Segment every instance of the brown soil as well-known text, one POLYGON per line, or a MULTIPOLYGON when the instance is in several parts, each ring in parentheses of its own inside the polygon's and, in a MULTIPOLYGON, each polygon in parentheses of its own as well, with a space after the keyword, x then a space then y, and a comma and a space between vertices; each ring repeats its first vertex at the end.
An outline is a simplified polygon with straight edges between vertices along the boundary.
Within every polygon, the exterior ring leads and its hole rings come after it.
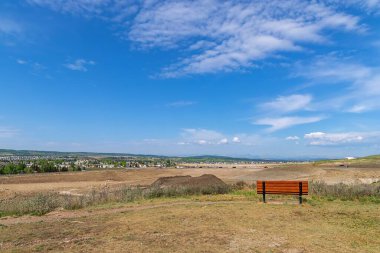
POLYGON ((227 185, 220 179, 214 175, 210 174, 205 174, 203 175, 198 177, 184 176, 162 177, 155 181, 151 186, 154 187, 166 188, 171 187, 177 187, 181 186, 186 187, 222 187, 227 185))
POLYGON ((213 174, 228 184, 243 181, 250 184, 258 180, 322 180, 329 184, 342 183, 369 183, 380 181, 380 168, 356 168, 352 166, 348 168, 333 166, 314 166, 310 163, 308 164, 287 164, 279 165, 275 164, 245 165, 247 168, 238 167, 233 169, 230 165, 223 165, 222 168, 206 167, 206 165, 202 165, 203 168, 187 168, 181 169, 167 168, 163 169, 151 168, 142 169, 85 171, 86 172, 72 172, 52 173, 0 176, 0 200, 14 197, 16 195, 25 195, 43 192, 53 192, 67 191, 78 194, 85 194, 95 189, 106 187, 135 186, 140 185, 147 186, 151 184, 161 177, 182 176, 189 175, 193 177, 198 177, 204 174, 213 174))

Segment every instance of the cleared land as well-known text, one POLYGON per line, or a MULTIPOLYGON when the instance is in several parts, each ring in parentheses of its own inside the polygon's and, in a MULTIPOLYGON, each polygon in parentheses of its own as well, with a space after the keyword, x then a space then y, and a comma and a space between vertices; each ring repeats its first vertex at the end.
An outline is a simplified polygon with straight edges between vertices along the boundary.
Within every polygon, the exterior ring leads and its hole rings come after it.
POLYGON ((194 168, 174 169, 156 169, 158 168, 91 171, 79 172, 49 173, 29 175, 0 176, 0 199, 12 197, 17 194, 27 194, 39 192, 56 191, 70 192, 75 194, 87 192, 97 188, 125 185, 149 185, 161 177, 190 175, 191 176, 199 176, 205 174, 212 174, 218 177, 227 183, 234 183, 240 181, 244 181, 248 183, 252 183, 257 180, 289 180, 293 179, 312 180, 321 180, 330 184, 341 183, 369 183, 380 181, 380 166, 351 166, 347 168, 338 163, 318 164, 319 165, 310 164, 290 164, 282 165, 274 164, 234 166, 236 165, 223 165, 217 166, 223 168, 215 168, 216 165, 202 165, 202 167, 193 165, 194 168))

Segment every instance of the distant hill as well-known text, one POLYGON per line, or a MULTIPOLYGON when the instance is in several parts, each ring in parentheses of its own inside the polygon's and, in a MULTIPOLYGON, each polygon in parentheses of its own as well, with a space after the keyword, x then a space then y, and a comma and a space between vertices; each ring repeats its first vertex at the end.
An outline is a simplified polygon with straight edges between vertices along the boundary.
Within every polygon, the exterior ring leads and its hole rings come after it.
POLYGON ((109 153, 87 152, 72 152, 50 151, 46 151, 24 150, 1 149, 0 149, 0 156, 7 156, 11 155, 16 156, 50 156, 71 157, 112 157, 117 156, 115 157, 122 156, 143 157, 156 157, 160 158, 165 156, 148 155, 138 154, 116 153, 109 153))
POLYGON ((277 162, 300 161, 316 161, 316 164, 320 164, 336 162, 349 162, 351 164, 366 162, 364 163, 380 163, 380 155, 373 155, 365 157, 357 158, 352 160, 342 159, 294 159, 270 159, 235 157, 212 155, 186 156, 169 156, 157 155, 141 154, 119 153, 86 152, 72 152, 50 151, 24 150, 0 149, 0 156, 41 156, 64 157, 98 157, 102 158, 113 157, 125 157, 161 159, 170 159, 175 160, 178 162, 189 162, 187 163, 196 162, 248 162, 252 161, 255 162, 277 162))
POLYGON ((196 156, 182 157, 178 158, 179 161, 184 162, 230 162, 236 161, 237 162, 248 162, 253 161, 260 162, 260 161, 264 162, 273 161, 273 160, 258 159, 244 158, 240 158, 224 156, 210 156, 206 155, 204 156, 196 156))
POLYGON ((177 156, 168 156, 152 155, 140 154, 118 153, 109 153, 87 152, 71 152, 49 151, 23 150, 0 149, 0 156, 41 156, 64 157, 121 157, 149 158, 168 159, 172 159, 178 162, 241 162, 248 162, 252 161, 259 162, 282 161, 287 161, 285 160, 266 159, 244 158, 240 158, 224 156, 216 156, 212 155, 196 156, 181 157, 177 156))
POLYGON ((370 156, 360 157, 352 159, 342 159, 326 160, 322 160, 315 162, 315 165, 325 165, 338 164, 347 165, 353 167, 376 167, 376 168, 380 167, 380 155, 372 155, 370 156))

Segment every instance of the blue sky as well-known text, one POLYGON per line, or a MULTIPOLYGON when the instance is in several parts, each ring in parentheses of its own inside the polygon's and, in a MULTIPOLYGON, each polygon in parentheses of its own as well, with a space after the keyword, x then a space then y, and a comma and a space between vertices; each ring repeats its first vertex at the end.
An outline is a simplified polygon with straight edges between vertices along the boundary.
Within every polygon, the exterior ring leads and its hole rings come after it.
POLYGON ((0 2, 0 148, 75 151, 117 152, 171 155, 197 155, 204 154, 267 158, 305 158, 359 156, 380 153, 380 0, 264 1, 226 1, 206 0, 202 1, 56 0, 6 0, 0 2))

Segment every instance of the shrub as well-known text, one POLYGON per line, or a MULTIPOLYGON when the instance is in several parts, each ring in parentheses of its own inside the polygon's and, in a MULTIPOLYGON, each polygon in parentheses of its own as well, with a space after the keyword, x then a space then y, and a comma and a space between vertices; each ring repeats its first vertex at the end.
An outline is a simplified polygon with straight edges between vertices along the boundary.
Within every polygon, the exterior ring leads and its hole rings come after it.
POLYGON ((312 181, 310 184, 310 194, 317 196, 331 198, 329 199, 338 198, 344 200, 355 200, 360 199, 364 197, 371 197, 380 198, 380 184, 376 183, 372 184, 345 184, 341 183, 337 184, 329 185, 324 182, 320 181, 312 181))
POLYGON ((31 197, 29 196, 18 196, 12 199, 0 201, 0 215, 20 215, 27 214, 42 215, 60 207, 71 210, 93 205, 114 202, 130 202, 142 199, 148 199, 164 197, 173 197, 206 194, 219 194, 228 193, 231 189, 231 187, 227 186, 225 187, 170 187, 166 188, 152 187, 145 188, 141 187, 123 187, 115 189, 104 188, 99 190, 94 190, 85 195, 62 195, 55 193, 39 194, 31 197))
POLYGON ((49 193, 47 194, 38 194, 34 196, 28 197, 24 197, 16 196, 15 198, 7 200, 2 200, 0 203, 1 208, 0 209, 0 214, 7 214, 20 215, 29 213, 36 215, 42 215, 51 211, 55 209, 60 206, 61 206, 60 201, 59 195, 54 193, 49 193))

